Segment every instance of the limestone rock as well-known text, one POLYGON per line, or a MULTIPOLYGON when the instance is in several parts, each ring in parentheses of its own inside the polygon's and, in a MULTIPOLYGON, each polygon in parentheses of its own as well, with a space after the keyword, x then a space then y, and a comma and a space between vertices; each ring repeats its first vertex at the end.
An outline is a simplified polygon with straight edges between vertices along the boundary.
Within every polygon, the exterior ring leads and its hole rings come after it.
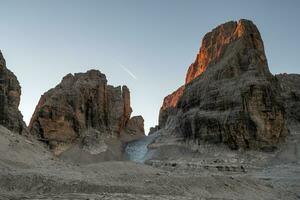
POLYGON ((159 125, 160 127, 164 127, 168 118, 168 116, 174 112, 174 110, 176 107, 180 97, 181 97, 184 91, 185 87, 186 86, 179 87, 176 91, 169 95, 164 98, 163 104, 160 110, 159 121, 159 125))
POLYGON ((152 135, 153 134, 159 130, 159 126, 157 124, 155 127, 151 127, 149 131, 148 135, 152 135))
POLYGON ((186 79, 186 84, 170 96, 166 97, 160 112, 159 123, 160 128, 182 135, 186 140, 193 141, 199 144, 203 142, 218 143, 225 143, 230 147, 234 149, 242 148, 261 149, 273 149, 280 140, 285 137, 287 131, 284 118, 284 107, 281 96, 281 90, 279 85, 275 78, 269 71, 267 61, 264 50, 263 42, 256 26, 250 20, 241 20, 238 22, 229 22, 219 26, 206 34, 203 39, 201 48, 195 62, 189 67, 186 79))
POLYGON ((124 130, 121 134, 121 137, 122 141, 127 142, 138 139, 145 136, 144 124, 144 120, 142 116, 133 116, 128 122, 124 130))
POLYGON ((21 88, 16 76, 8 69, 7 69, 5 60, 0 50, 0 124, 12 131, 21 134, 27 134, 28 132, 26 125, 23 120, 23 117, 21 113, 18 108, 20 101, 21 92, 21 88))
POLYGON ((278 80, 282 89, 282 94, 284 98, 284 102, 286 115, 286 119, 289 129, 299 131, 300 129, 300 75, 298 74, 280 74, 275 76, 278 80))
POLYGON ((131 118, 127 124, 126 129, 127 132, 134 135, 143 135, 143 136, 145 135, 144 126, 144 120, 142 116, 135 116, 131 118))
MULTIPOLYGON (((255 49, 260 50, 258 51, 264 52, 263 43, 259 32, 255 26, 252 22, 245 20, 240 20, 239 23, 233 22, 235 21, 228 22, 219 26, 210 32, 205 35, 202 41, 202 45, 194 63, 189 67, 186 77, 186 84, 203 73, 209 65, 213 65, 219 61, 219 59, 223 58, 225 52, 228 45, 229 44, 241 38, 246 39, 245 45, 254 45, 255 49)), ((262 60, 266 60, 265 54, 260 54, 262 60)))
MULTIPOLYGON (((54 151, 59 150, 58 154, 65 150, 61 146, 67 147, 77 141, 87 137, 86 135, 96 135, 94 134, 86 134, 90 129, 94 133, 100 138, 105 138, 109 137, 116 138, 120 137, 121 132, 130 124, 130 117, 132 110, 130 106, 130 94, 129 90, 126 86, 120 87, 114 87, 107 84, 106 76, 97 70, 91 70, 84 73, 69 74, 54 88, 42 95, 33 115, 29 127, 32 134, 38 136, 40 140, 47 142, 54 151)), ((140 128, 144 125, 138 124, 140 128)))

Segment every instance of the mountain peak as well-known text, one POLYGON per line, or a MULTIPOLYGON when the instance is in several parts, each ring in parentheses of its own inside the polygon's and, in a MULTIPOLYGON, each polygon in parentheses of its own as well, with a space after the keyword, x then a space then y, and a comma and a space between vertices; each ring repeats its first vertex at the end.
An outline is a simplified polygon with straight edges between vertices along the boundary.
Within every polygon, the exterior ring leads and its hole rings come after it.
POLYGON ((215 64, 223 57, 228 46, 238 40, 243 40, 244 48, 253 48, 260 51, 263 58, 265 59, 264 49, 263 42, 261 38, 260 34, 257 28, 251 20, 242 19, 237 22, 233 21, 227 22, 218 26, 204 36, 200 50, 196 57, 196 60, 190 66, 187 73, 185 83, 187 84, 197 77, 201 75, 207 68, 210 64, 215 64))

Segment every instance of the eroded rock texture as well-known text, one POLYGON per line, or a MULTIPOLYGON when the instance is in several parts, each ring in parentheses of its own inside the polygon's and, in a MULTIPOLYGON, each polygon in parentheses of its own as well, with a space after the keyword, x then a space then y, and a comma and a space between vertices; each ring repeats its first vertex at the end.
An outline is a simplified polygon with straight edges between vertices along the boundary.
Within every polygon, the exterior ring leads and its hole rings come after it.
POLYGON ((5 60, 0 50, 0 124, 12 131, 21 134, 27 134, 28 132, 27 128, 23 120, 23 117, 18 108, 20 101, 21 92, 21 88, 16 76, 15 77, 14 73, 7 69, 5 60))
POLYGON ((130 119, 127 124, 125 129, 121 132, 121 140, 124 142, 128 142, 130 141, 139 139, 145 136, 144 124, 144 120, 142 116, 135 116, 131 118, 130 119))
POLYGON ((300 75, 298 74, 279 74, 281 75, 276 75, 276 77, 279 81, 282 89, 282 94, 284 98, 284 102, 286 114, 286 118, 287 124, 290 130, 292 131, 296 130, 299 131, 300 129, 300 75))
POLYGON ((142 116, 135 116, 131 118, 128 122, 126 128, 126 132, 133 135, 145 135, 144 132, 145 134, 144 127, 144 120, 142 116))
POLYGON ((31 132, 42 140, 46 141, 50 146, 54 150, 65 144, 72 144, 77 140, 86 137, 86 131, 97 132, 97 138, 104 138, 111 137, 116 138, 120 137, 121 132, 126 129, 128 124, 132 126, 130 122, 130 118, 132 110, 130 106, 130 94, 129 90, 126 86, 120 87, 114 87, 107 84, 106 76, 99 71, 95 70, 91 70, 85 73, 68 74, 55 88, 50 90, 42 95, 33 115, 29 127, 31 132))
POLYGON ((150 127, 150 129, 148 135, 151 135, 155 133, 160 129, 158 125, 157 125, 153 127, 150 127))
POLYGON ((274 76, 269 71, 267 61, 264 50, 264 45, 257 27, 251 21, 245 20, 241 20, 238 22, 229 22, 221 25, 211 31, 204 36, 200 50, 195 62, 189 67, 186 79, 186 84, 172 94, 165 98, 160 114, 159 121, 159 126, 172 132, 183 135, 185 139, 194 141, 198 143, 204 142, 221 143, 226 143, 230 147, 234 149, 242 148, 263 149, 271 149, 286 135, 287 131, 284 118, 284 106, 281 98, 280 87, 274 76))
POLYGON ((185 87, 186 86, 179 87, 176 91, 169 95, 164 98, 163 104, 161 108, 160 107, 159 123, 159 127, 164 127, 168 118, 168 116, 174 114, 176 111, 176 107, 178 102, 180 98, 183 94, 185 87))

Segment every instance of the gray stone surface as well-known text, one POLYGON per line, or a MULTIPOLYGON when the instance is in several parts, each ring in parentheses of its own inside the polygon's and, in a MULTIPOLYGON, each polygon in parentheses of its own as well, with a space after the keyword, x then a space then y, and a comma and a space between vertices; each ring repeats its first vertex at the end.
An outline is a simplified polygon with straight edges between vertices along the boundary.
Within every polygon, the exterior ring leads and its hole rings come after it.
POLYGON ((276 79, 269 71, 267 61, 264 50, 263 42, 257 28, 251 21, 245 20, 241 20, 238 22, 229 22, 221 25, 206 34, 202 42, 202 46, 195 62, 190 68, 187 75, 187 83, 183 87, 183 92, 175 92, 172 99, 172 95, 165 99, 163 106, 160 113, 160 122, 159 126, 167 132, 183 136, 186 140, 198 143, 204 142, 215 143, 224 143, 233 149, 243 148, 250 149, 274 150, 277 144, 286 136, 287 132, 284 116, 284 105, 281 93, 281 88, 276 79), (166 100, 170 103, 166 106, 166 100), (199 72, 191 73, 198 70, 199 72))
POLYGON ((280 74, 275 76, 278 80, 282 89, 282 95, 284 99, 284 103, 286 115, 286 118, 288 127, 291 131, 296 130, 300 132, 300 75, 298 74, 280 74))
POLYGON ((28 134, 28 131, 26 125, 23 120, 23 117, 21 113, 18 108, 20 101, 21 92, 21 88, 16 76, 6 67, 6 62, 0 50, 0 124, 12 131, 21 134, 28 134))

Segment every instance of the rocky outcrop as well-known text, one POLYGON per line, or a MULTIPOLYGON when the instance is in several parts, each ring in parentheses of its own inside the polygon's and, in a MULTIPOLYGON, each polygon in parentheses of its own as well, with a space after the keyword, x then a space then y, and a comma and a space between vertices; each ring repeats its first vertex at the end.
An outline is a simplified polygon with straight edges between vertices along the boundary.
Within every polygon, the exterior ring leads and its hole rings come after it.
POLYGON ((144 120, 142 116, 135 116, 133 117, 128 121, 125 131, 130 134, 135 135, 140 135, 144 136, 145 135, 144 132, 145 134, 144 125, 144 120))
POLYGON ((211 31, 204 36, 200 50, 195 62, 189 67, 186 79, 186 84, 174 93, 165 98, 163 105, 160 112, 159 123, 159 127, 182 136, 189 141, 193 141, 199 144, 203 142, 218 143, 224 143, 233 149, 243 148, 260 149, 273 149, 276 145, 287 133, 284 117, 284 107, 281 96, 281 90, 279 85, 275 78, 269 71, 267 61, 264 50, 264 45, 257 27, 251 21, 245 20, 241 20, 238 22, 229 22, 221 25, 211 31))
MULTIPOLYGON (((64 151, 64 146, 68 146, 87 137, 91 140, 91 135, 96 135, 96 138, 118 138, 123 131, 129 126, 131 130, 135 124, 131 123, 138 120, 130 118, 132 110, 130 106, 130 94, 129 90, 126 86, 120 87, 114 87, 107 84, 106 76, 99 71, 95 70, 91 70, 85 73, 68 74, 55 88, 50 90, 42 95, 33 115, 29 127, 31 132, 42 140, 48 143, 53 150, 59 153, 64 151), (86 133, 90 130, 92 134, 86 133)), ((142 129, 144 124, 138 124, 138 129, 142 129)), ((143 129, 140 134, 144 134, 143 129)), ((143 119, 139 116, 139 120, 143 119)))
POLYGON ((136 140, 145 136, 144 124, 144 120, 142 116, 133 116, 128 122, 125 129, 122 131, 121 136, 121 140, 124 142, 129 142, 133 140, 136 140))
MULTIPOLYGON (((261 39, 260 33, 254 25, 250 25, 249 21, 242 20, 238 23, 234 22, 229 22, 221 25, 205 35, 202 41, 202 45, 194 63, 189 67, 186 77, 186 84, 190 82, 195 78, 201 75, 206 69, 210 65, 216 64, 220 59, 224 57, 224 54, 228 45, 229 44, 240 38, 247 38, 249 45, 254 45, 256 49, 263 52, 264 50, 263 43, 261 39)), ((266 60, 265 55, 261 54, 263 60, 266 60)))
POLYGON ((16 76, 8 69, 7 69, 5 60, 0 50, 0 124, 12 131, 21 134, 27 134, 28 132, 26 125, 23 120, 23 117, 21 113, 18 108, 19 107, 21 92, 21 88, 16 76))
POLYGON ((160 107, 159 123, 159 127, 164 127, 168 118, 168 116, 175 112, 176 111, 176 107, 178 102, 180 98, 183 94, 185 87, 186 86, 179 87, 176 91, 169 95, 164 98, 163 104, 161 108, 160 107))
POLYGON ((287 124, 290 130, 294 131, 295 130, 299 131, 300 129, 300 75, 298 74, 280 74, 275 76, 278 80, 282 89, 282 95, 284 98, 284 102, 286 114, 286 118, 287 124))
POLYGON ((149 131, 148 135, 152 135, 153 134, 159 130, 159 126, 157 124, 155 127, 151 127, 149 131))

